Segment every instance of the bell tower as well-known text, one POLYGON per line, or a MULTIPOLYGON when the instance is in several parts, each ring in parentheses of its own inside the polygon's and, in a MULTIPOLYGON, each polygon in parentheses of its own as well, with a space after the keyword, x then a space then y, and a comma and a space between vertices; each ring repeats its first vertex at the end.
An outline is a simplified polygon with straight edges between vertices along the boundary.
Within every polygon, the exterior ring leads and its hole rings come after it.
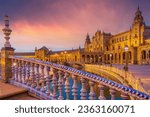
POLYGON ((144 29, 145 25, 143 15, 142 17, 142 12, 140 10, 139 5, 135 14, 134 20, 132 25, 131 36, 131 45, 134 47, 136 47, 143 44, 143 37, 144 29))

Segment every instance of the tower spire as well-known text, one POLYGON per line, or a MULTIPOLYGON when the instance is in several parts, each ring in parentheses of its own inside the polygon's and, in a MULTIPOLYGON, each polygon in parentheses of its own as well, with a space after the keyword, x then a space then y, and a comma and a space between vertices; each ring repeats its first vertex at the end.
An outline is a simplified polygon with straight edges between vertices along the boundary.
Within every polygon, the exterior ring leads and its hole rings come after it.
POLYGON ((140 11, 140 8, 138 3, 138 11, 140 11))
POLYGON ((138 23, 143 24, 144 24, 144 19, 142 15, 142 13, 138 4, 137 10, 135 14, 133 25, 138 23))

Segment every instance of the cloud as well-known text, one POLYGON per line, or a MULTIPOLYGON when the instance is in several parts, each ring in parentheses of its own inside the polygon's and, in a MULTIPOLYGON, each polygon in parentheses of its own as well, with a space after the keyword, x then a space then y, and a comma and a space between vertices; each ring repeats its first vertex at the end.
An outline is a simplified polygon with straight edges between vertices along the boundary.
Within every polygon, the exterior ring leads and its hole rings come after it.
MULTIPOLYGON (((138 4, 137 0, 81 0, 39 0, 10 0, 9 2, 5 0, 0 0, 0 15, 8 14, 10 17, 10 25, 13 30, 11 37, 11 42, 14 47, 19 51, 27 51, 34 50, 34 46, 42 47, 40 46, 46 45, 54 50, 65 49, 78 48, 79 45, 83 46, 85 38, 86 33, 89 32, 92 36, 97 30, 101 30, 107 32, 111 32, 114 34, 119 32, 124 31, 129 29, 132 23, 135 12, 138 4)), ((140 5, 144 12, 144 16, 146 16, 146 20, 148 23, 150 17, 148 17, 150 8, 146 5, 150 2, 143 0, 143 3, 141 0, 140 5)), ((2 28, 2 17, 0 21, 2 28)), ((1 36, 2 38, 2 31, 1 36)))

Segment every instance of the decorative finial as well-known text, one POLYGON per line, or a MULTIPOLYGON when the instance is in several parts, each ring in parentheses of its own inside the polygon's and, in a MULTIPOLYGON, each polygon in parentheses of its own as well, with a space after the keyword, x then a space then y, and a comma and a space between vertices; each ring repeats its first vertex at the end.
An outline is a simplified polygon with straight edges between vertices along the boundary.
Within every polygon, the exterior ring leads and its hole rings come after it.
POLYGON ((4 47, 11 47, 9 40, 11 38, 9 37, 12 31, 9 27, 9 18, 6 14, 4 17, 5 28, 2 29, 3 33, 4 33, 5 37, 4 37, 6 41, 4 45, 4 47))
POLYGON ((79 51, 81 48, 79 44, 79 46, 79 51))
POLYGON ((138 5, 138 10, 140 10, 139 3, 138 5))
POLYGON ((9 27, 9 19, 8 15, 5 15, 4 18, 5 26, 8 27, 9 27))
POLYGON ((79 44, 79 51, 81 51, 81 48, 79 44))
POLYGON ((37 51, 37 47, 35 47, 35 51, 37 51))

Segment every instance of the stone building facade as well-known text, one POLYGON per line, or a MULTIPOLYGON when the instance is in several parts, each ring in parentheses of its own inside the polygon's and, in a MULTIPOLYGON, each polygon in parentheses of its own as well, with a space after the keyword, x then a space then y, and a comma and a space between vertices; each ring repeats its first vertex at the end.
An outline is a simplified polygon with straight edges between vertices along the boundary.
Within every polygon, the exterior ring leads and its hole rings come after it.
POLYGON ((43 48, 40 49, 35 51, 36 58, 40 58, 42 60, 52 61, 55 62, 68 61, 72 62, 89 63, 107 63, 120 64, 124 64, 126 61, 126 57, 127 55, 128 63, 131 64, 150 64, 150 26, 145 25, 144 19, 142 15, 142 13, 138 6, 138 8, 135 14, 134 20, 130 29, 128 30, 115 35, 113 35, 109 33, 98 31, 95 34, 91 39, 87 33, 85 41, 84 47, 82 50, 79 46, 79 49, 55 52, 47 52, 47 49, 43 49, 43 48), (125 47, 128 47, 128 51, 126 53, 125 51, 125 47))
MULTIPOLYGON (((98 52, 99 54, 95 56, 94 57, 96 63, 98 58, 99 59, 101 59, 99 61, 104 63, 108 63, 121 64, 125 63, 126 55, 125 48, 127 45, 128 49, 127 55, 128 57, 128 62, 132 64, 149 64, 150 62, 150 26, 147 26, 144 21, 144 19, 142 15, 142 13, 138 7, 137 11, 136 11, 133 23, 130 29, 124 32, 114 35, 112 35, 112 34, 99 31, 96 32, 94 36, 90 39, 89 35, 87 35, 84 47, 85 47, 85 52, 98 52)), ((93 55, 90 55, 90 58, 93 58, 93 55)), ((89 58, 88 54, 85 58, 89 58)))

